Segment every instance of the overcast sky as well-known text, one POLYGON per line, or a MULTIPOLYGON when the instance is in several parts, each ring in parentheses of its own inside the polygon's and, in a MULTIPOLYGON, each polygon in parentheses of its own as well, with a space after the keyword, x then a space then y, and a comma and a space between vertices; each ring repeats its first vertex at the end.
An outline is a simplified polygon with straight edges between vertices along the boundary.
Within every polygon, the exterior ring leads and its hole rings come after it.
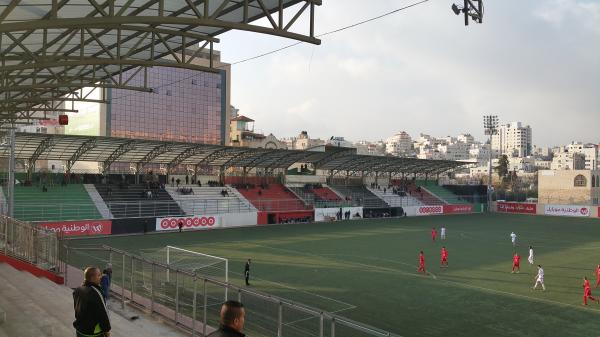
MULTIPOLYGON (((343 136, 350 140, 380 140, 404 130, 416 139, 421 132, 437 136, 471 133, 479 140, 483 140, 482 114, 498 114, 502 122, 521 121, 533 127, 533 143, 540 146, 565 144, 573 140, 600 143, 600 0, 485 0, 484 23, 465 26, 462 17, 455 16, 450 9, 453 0, 433 0, 379 20, 324 37, 320 46, 302 44, 270 56, 232 66, 232 102, 242 113, 256 120, 256 129, 280 137, 294 136, 304 129, 313 137, 343 136)), ((394 0, 325 0, 317 12, 316 34, 322 33, 400 8, 416 1, 394 0)), ((231 31, 223 36, 220 45, 224 61, 232 62, 285 46, 295 41, 270 36, 231 31)))

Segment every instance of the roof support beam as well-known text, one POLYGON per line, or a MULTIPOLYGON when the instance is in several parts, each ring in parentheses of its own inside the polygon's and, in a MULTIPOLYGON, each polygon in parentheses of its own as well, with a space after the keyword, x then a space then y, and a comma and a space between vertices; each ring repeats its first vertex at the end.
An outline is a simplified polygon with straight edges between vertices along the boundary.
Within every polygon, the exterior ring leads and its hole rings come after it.
POLYGON ((81 144, 81 145, 73 154, 69 159, 67 162, 66 169, 67 172, 70 172, 72 168, 76 162, 80 157, 97 146, 97 138, 89 138, 81 144))
POLYGON ((123 143, 116 148, 103 163, 103 174, 107 174, 106 173, 109 169, 111 164, 118 160, 121 156, 134 149, 136 145, 136 140, 131 140, 123 143))

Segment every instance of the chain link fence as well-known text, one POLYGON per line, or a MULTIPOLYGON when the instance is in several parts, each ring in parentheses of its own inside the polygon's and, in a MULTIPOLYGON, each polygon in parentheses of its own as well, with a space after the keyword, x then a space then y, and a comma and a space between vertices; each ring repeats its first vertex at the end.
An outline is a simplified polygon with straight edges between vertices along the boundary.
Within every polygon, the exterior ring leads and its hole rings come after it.
POLYGON ((122 307, 129 303, 146 310, 190 331, 193 336, 206 336, 218 328, 220 308, 225 299, 233 299, 242 302, 246 310, 245 333, 255 337, 337 337, 398 336, 389 332, 339 316, 332 313, 279 297, 236 286, 215 278, 209 278, 199 274, 174 268, 161 263, 106 246, 74 247, 65 246, 63 259, 68 267, 65 277, 67 284, 81 281, 85 266, 102 266, 111 263, 112 269, 111 292, 120 299, 122 307))

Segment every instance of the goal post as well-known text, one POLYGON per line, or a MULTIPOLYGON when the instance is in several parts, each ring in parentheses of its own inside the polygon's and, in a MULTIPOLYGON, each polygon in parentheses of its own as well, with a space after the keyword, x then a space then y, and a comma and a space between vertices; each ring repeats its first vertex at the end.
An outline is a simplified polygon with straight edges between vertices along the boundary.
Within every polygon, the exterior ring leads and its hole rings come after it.
MULTIPOLYGON (((190 271, 206 277, 229 283, 229 266, 228 259, 181 248, 167 245, 166 248, 166 265, 171 268, 173 268, 190 271)), ((166 277, 168 282, 170 282, 169 270, 167 269, 166 277)), ((225 300, 227 300, 227 286, 225 289, 225 300)))

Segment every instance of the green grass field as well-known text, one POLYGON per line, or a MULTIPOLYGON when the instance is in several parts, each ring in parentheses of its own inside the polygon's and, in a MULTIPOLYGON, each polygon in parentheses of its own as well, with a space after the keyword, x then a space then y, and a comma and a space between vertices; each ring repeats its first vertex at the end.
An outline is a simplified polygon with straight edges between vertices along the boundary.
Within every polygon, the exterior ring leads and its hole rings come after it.
MULTIPOLYGON (((586 307, 582 306, 582 277, 587 276, 595 285, 594 268, 600 261, 600 219, 575 219, 554 217, 480 214, 476 215, 349 221, 345 222, 261 227, 78 240, 71 245, 105 244, 136 253, 153 250, 172 245, 230 259, 231 283, 242 284, 241 276, 246 258, 252 258, 252 288, 332 311, 352 319, 404 336, 600 336, 600 305, 593 303, 586 307), (537 262, 545 268, 546 292, 531 290, 536 269, 527 262, 529 244, 534 246, 537 262), (518 235, 518 251, 522 257, 520 274, 510 274, 513 250, 509 235, 512 230, 518 235), (447 227, 447 241, 431 243, 430 227, 439 227, 443 224, 447 227), (424 250, 429 275, 425 276, 416 273, 419 250, 424 250), (439 269, 440 248, 444 244, 449 252, 449 269, 439 269)), ((593 295, 600 295, 599 289, 593 295)))

